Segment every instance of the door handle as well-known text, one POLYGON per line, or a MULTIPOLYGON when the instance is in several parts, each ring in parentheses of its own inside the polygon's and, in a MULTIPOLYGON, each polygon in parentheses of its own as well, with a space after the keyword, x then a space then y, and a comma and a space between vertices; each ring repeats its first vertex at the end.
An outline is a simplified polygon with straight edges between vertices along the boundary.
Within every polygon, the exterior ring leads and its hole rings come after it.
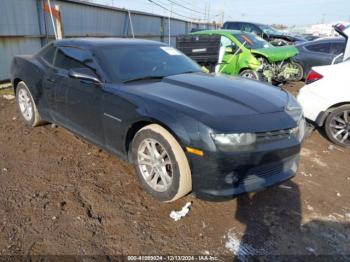
POLYGON ((51 83, 55 83, 55 80, 50 78, 47 78, 46 80, 51 83))

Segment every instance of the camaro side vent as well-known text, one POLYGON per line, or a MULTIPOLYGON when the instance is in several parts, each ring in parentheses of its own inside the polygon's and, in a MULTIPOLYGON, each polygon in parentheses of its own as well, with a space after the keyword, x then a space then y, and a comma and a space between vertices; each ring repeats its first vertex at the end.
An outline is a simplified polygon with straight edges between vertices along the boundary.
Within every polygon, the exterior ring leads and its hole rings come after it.
POLYGON ((274 140, 287 138, 291 136, 293 132, 292 129, 284 129, 280 130, 267 132, 258 133, 256 134, 258 142, 259 141, 274 140))

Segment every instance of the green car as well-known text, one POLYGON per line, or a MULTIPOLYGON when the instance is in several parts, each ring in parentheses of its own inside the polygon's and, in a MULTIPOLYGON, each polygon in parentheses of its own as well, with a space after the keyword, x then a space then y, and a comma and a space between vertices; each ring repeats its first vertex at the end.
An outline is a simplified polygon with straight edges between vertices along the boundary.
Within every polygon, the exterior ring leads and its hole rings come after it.
POLYGON ((192 36, 220 36, 220 41, 219 60, 215 69, 216 73, 221 73, 229 75, 239 75, 243 77, 272 82, 301 81, 303 75, 303 70, 302 66, 289 60, 298 54, 298 50, 293 46, 274 47, 266 41, 258 36, 252 34, 234 30, 206 30, 188 34, 192 36))

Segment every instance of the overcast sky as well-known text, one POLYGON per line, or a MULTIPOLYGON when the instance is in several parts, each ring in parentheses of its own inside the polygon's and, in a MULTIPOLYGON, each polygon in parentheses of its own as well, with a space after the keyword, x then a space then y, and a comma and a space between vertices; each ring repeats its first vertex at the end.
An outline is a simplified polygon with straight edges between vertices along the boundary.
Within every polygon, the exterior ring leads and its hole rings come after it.
MULTIPOLYGON (((350 0, 169 0, 152 0, 175 12, 184 16, 204 19, 206 10, 210 9, 210 14, 211 20, 221 21, 221 14, 224 13, 224 20, 247 20, 255 22, 260 22, 269 24, 276 23, 290 25, 307 25, 323 22, 350 21, 350 0), (189 8, 196 11, 188 10, 189 8)), ((119 7, 165 15, 170 13, 147 0, 88 0, 91 2, 96 2, 119 7)))

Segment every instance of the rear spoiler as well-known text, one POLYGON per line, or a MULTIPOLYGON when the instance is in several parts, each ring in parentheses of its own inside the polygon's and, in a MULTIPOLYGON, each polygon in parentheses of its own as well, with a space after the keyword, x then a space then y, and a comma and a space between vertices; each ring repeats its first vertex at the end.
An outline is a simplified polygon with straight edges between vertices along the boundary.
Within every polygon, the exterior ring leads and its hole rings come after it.
POLYGON ((346 39, 346 42, 344 56, 343 61, 345 61, 350 58, 350 43, 349 39, 350 33, 350 25, 346 26, 343 24, 337 24, 333 26, 336 32, 338 33, 346 39))

